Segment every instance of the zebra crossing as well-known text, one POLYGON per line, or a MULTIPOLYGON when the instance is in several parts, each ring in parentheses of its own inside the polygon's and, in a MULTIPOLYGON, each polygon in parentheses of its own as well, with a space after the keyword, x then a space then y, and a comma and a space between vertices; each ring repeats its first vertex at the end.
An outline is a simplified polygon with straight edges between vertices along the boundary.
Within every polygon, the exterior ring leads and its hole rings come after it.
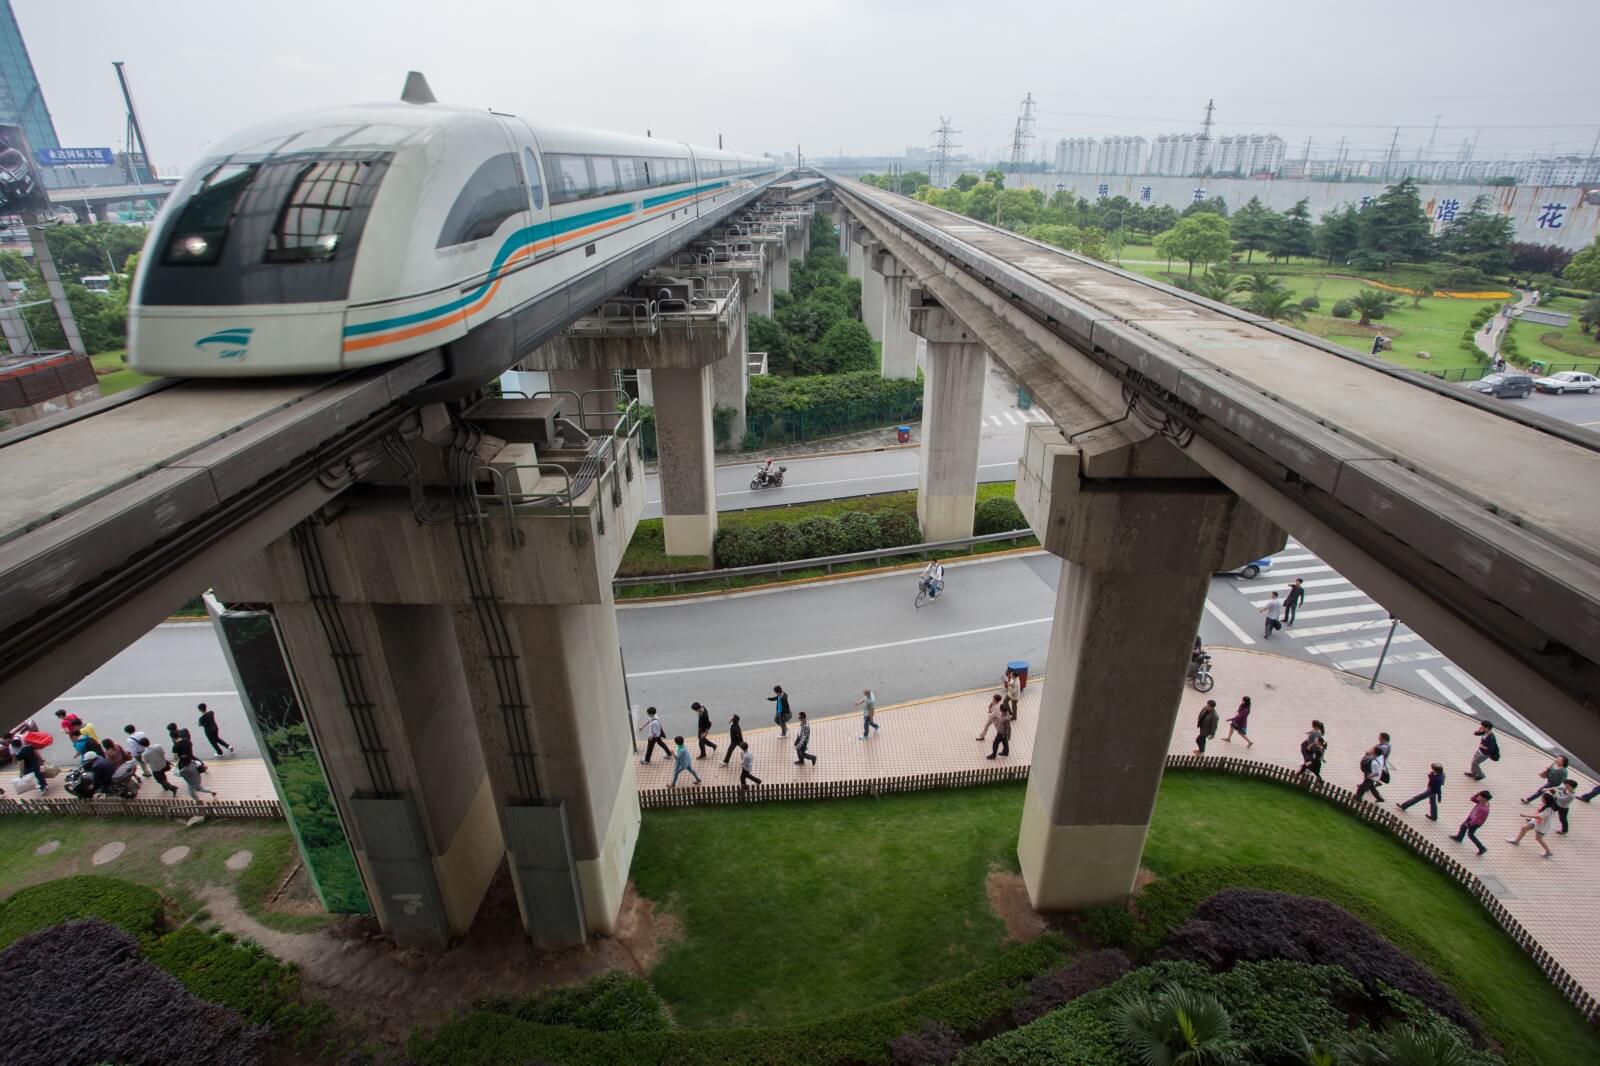
POLYGON ((1291 654, 1324 662, 1337 669, 1369 677, 1382 659, 1382 680, 1451 706, 1467 715, 1494 720, 1498 726, 1509 727, 1542 749, 1555 750, 1557 745, 1413 631, 1313 553, 1291 540, 1284 551, 1272 557, 1272 567, 1255 581, 1235 580, 1230 583, 1255 613, 1263 610, 1275 590, 1282 596, 1289 582, 1298 577, 1306 591, 1304 606, 1296 612, 1295 623, 1278 631, 1266 645, 1286 640, 1291 654))
POLYGON ((1034 408, 1017 409, 994 412, 984 416, 983 424, 991 427, 1014 426, 1021 426, 1032 423, 1040 424, 1050 422, 1049 417, 1039 410, 1034 408))

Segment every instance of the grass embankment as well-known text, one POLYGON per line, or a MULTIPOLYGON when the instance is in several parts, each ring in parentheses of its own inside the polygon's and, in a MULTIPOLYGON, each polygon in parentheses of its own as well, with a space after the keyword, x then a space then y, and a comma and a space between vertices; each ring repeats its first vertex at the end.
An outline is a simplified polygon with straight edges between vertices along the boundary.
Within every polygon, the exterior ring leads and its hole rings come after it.
POLYGON ((1519 321, 1512 325, 1520 354, 1527 359, 1543 361, 1548 367, 1570 369, 1576 363, 1579 369, 1592 373, 1600 373, 1600 341, 1595 340, 1597 335, 1583 332, 1576 318, 1583 302, 1569 297, 1555 297, 1541 302, 1540 309, 1567 313, 1572 316, 1567 327, 1560 329, 1527 321, 1519 321))
POLYGON ((192 828, 167 819, 97 818, 72 816, 15 816, 0 820, 0 899, 32 884, 76 874, 102 874, 150 886, 191 914, 202 909, 198 893, 209 885, 233 891, 246 912, 269 927, 287 932, 305 932, 326 925, 333 916, 305 906, 289 911, 268 903, 298 857, 293 835, 283 823, 212 820, 192 828), (121 856, 100 867, 91 862, 96 849, 115 840, 127 845, 121 856), (171 866, 161 863, 162 852, 181 844, 192 849, 185 859, 171 866), (226 860, 241 849, 251 851, 253 861, 241 871, 227 870, 226 860), (49 841, 59 841, 61 847, 42 857, 34 850, 49 841))
POLYGON ((153 376, 140 373, 128 367, 125 361, 125 351, 118 350, 95 354, 90 357, 92 365, 95 369, 102 396, 109 396, 146 382, 156 380, 153 376))
MULTIPOLYGON (((684 1026, 774 1025, 824 1016, 914 991, 997 957, 1005 934, 985 899, 985 873, 992 867, 1013 870, 1023 785, 842 801, 647 812, 632 873, 638 889, 682 922, 683 939, 666 950, 651 979, 684 1026)), ((1493 1007, 1483 1019, 1493 1035, 1524 1052, 1523 1061, 1600 1061, 1600 1039, 1470 895, 1398 842, 1323 801, 1279 785, 1202 773, 1170 773, 1163 782, 1143 862, 1160 877, 1223 863, 1278 863, 1304 868, 1329 879, 1409 931, 1450 967, 1466 999, 1493 1007)))
MULTIPOLYGON (((835 517, 851 511, 875 514, 890 509, 916 519, 917 490, 906 491, 770 507, 721 512, 718 519, 720 528, 757 528, 773 521, 799 522, 813 516, 835 517)), ((641 519, 618 569, 618 577, 690 573, 711 569, 708 556, 668 556, 665 552, 663 526, 661 519, 641 519)), ((828 572, 822 567, 788 571, 784 574, 722 579, 712 583, 637 586, 619 590, 618 598, 650 596, 702 590, 708 588, 736 588, 821 575, 828 572)), ((940 558, 1007 550, 1038 544, 1031 538, 1014 542, 979 546, 967 552, 934 552, 940 558)), ((1014 482, 979 483, 975 502, 1014 495, 1014 482)), ((834 567, 834 573, 876 569, 905 560, 889 560, 884 563, 865 563, 834 567)))

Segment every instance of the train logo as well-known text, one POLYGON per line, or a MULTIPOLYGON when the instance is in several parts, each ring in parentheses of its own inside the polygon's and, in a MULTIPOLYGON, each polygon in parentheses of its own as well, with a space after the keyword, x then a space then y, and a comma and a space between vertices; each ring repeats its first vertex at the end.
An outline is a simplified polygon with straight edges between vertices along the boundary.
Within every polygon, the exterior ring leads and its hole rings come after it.
POLYGON ((193 347, 203 352, 214 352, 221 359, 241 359, 246 356, 250 339, 253 332, 253 327, 234 327, 213 333, 196 341, 193 347))

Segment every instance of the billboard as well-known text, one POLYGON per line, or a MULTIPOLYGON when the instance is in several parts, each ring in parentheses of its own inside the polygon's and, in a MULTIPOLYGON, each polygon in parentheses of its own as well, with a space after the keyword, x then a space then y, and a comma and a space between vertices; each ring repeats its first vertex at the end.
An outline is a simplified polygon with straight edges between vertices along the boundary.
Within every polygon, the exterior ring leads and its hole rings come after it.
POLYGON ((49 217, 51 210, 49 195, 34 165, 25 133, 18 126, 0 125, 0 215, 20 215, 27 224, 49 217))
POLYGON ((34 150, 34 157, 39 165, 44 167, 111 166, 116 164, 114 151, 108 147, 74 148, 54 147, 34 150))

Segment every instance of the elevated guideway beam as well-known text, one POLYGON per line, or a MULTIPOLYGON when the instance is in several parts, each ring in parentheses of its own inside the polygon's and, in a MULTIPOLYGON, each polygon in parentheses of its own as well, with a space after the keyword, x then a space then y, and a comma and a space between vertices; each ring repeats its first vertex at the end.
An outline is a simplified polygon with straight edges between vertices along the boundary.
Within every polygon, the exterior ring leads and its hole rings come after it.
POLYGON ((1600 483, 1600 437, 1552 420, 1491 406, 1468 392, 1344 351, 1304 333, 882 190, 835 178, 835 193, 857 225, 910 270, 930 301, 956 314, 1069 435, 1131 418, 1158 429, 1196 463, 1353 580, 1583 759, 1600 759, 1600 493, 1580 489, 1600 483))

